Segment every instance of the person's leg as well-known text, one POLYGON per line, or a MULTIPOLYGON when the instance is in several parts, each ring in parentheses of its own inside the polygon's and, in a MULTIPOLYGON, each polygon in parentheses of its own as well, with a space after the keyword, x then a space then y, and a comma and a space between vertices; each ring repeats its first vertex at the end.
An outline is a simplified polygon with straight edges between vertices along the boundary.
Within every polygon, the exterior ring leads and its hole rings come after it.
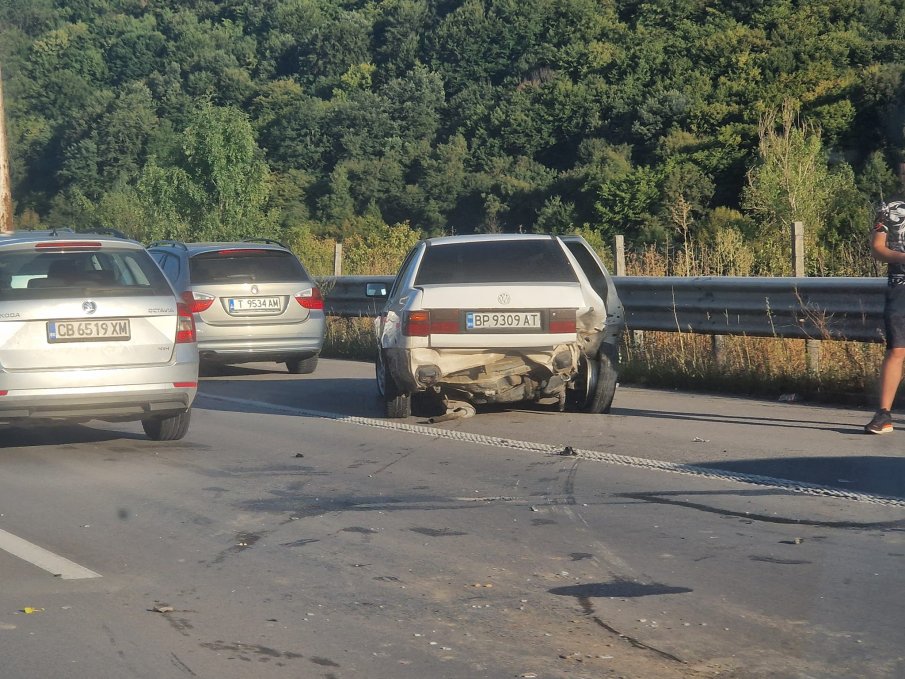
POLYGON ((905 362, 905 348, 895 347, 887 350, 881 365, 879 377, 879 399, 880 409, 890 411, 892 407, 903 373, 903 362, 905 362))

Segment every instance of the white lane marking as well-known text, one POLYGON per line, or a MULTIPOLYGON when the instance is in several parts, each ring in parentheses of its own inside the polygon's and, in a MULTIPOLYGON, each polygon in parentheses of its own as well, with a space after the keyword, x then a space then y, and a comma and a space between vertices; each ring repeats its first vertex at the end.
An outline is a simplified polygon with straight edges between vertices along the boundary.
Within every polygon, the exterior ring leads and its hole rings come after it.
MULTIPOLYGON (((585 459, 623 466, 656 470, 680 474, 777 488, 791 492, 813 496, 826 497, 887 506, 905 507, 905 498, 869 493, 860 493, 823 485, 768 476, 727 471, 690 464, 674 463, 650 459, 575 448, 569 448, 570 454, 566 459, 585 459)), ((202 398, 247 407, 255 407, 273 412, 330 420, 357 425, 418 434, 438 438, 463 441, 496 447, 545 453, 553 455, 561 455, 567 446, 523 441, 428 426, 407 424, 402 422, 289 407, 258 401, 215 395, 202 394, 202 398)))
POLYGON ((0 550, 5 551, 50 573, 63 579, 84 579, 101 577, 101 575, 82 566, 72 561, 31 543, 8 532, 0 529, 0 550))

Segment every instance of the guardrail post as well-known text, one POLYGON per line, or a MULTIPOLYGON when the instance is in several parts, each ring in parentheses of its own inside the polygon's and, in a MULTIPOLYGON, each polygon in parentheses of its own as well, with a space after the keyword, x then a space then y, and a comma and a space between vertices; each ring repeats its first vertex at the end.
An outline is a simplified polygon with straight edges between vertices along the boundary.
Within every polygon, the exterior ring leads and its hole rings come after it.
POLYGON ((342 276, 342 242, 336 242, 334 248, 334 263, 333 268, 334 272, 334 276, 342 276))
MULTIPOLYGON (((624 235, 614 235, 613 250, 613 255, 615 271, 614 276, 626 276, 625 246, 624 235)), ((644 335, 644 331, 640 330, 633 330, 631 333, 632 348, 639 350, 643 349, 644 335)))
MULTIPOLYGON (((797 221, 793 222, 792 243, 793 265, 794 273, 795 277, 805 277, 805 251, 804 228, 803 222, 797 221)), ((806 339, 805 344, 807 371, 811 376, 815 376, 819 375, 820 348, 821 347, 820 340, 806 339)))
POLYGON ((725 361, 725 335, 715 335, 711 335, 711 347, 712 355, 715 365, 722 367, 725 361))

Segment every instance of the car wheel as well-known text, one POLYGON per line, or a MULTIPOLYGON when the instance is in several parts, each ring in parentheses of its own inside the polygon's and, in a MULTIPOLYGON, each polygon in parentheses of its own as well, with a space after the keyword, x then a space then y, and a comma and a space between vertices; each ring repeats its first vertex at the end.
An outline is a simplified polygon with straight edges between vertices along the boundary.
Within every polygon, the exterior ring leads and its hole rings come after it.
POLYGON ((570 410, 594 414, 610 412, 617 384, 618 370, 618 351, 615 346, 603 344, 596 358, 582 357, 577 378, 575 382, 575 388, 571 391, 568 404, 570 410))
POLYGON ((157 441, 172 441, 182 439, 187 433, 191 417, 191 408, 182 413, 167 417, 151 418, 142 419, 142 426, 147 436, 151 439, 157 441))
POLYGON ((318 355, 313 356, 305 359, 293 359, 286 361, 286 366, 289 373, 294 374, 310 374, 314 372, 318 363, 318 355))
POLYGON ((404 418, 411 416, 411 394, 403 393, 397 386, 395 381, 386 368, 383 352, 379 350, 376 361, 376 377, 378 393, 385 405, 385 413, 387 418, 404 418))

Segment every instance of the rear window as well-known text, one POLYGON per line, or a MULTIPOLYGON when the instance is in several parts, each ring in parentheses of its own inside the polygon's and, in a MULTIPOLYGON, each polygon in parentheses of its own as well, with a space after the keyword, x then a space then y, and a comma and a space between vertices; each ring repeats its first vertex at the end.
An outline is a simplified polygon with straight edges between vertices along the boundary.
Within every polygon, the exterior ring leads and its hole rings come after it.
POLYGON ((208 252, 196 255, 190 259, 190 276, 193 284, 214 284, 234 282, 261 282, 265 283, 307 281, 309 277, 304 268, 295 256, 289 252, 276 250, 241 250, 237 249, 208 252))
POLYGON ((173 295, 172 289, 157 265, 145 250, 121 249, 105 246, 97 250, 66 252, 19 250, 0 251, 0 300, 7 301, 38 299, 62 299, 89 296, 97 297, 130 295, 173 295))
POLYGON ((577 282, 576 274, 558 242, 551 239, 533 239, 529 240, 487 241, 432 245, 427 248, 421 262, 414 285, 469 283, 502 283, 525 282, 530 283, 577 282))

